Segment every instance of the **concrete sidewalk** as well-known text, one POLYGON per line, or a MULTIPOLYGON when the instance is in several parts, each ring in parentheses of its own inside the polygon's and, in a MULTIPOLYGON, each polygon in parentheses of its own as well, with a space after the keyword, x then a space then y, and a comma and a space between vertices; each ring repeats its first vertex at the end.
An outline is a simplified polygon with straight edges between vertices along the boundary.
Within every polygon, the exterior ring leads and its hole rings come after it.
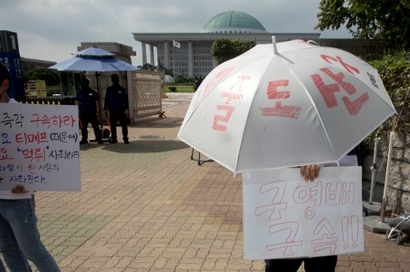
MULTIPOLYGON (((200 166, 190 158, 192 149, 175 139, 189 103, 190 95, 171 94, 164 101, 165 118, 147 117, 130 126, 130 144, 99 145, 94 142, 81 147, 81 165, 82 191, 78 193, 48 192, 38 192, 36 196, 38 223, 43 241, 57 261, 62 271, 110 271, 156 271, 160 272, 189 271, 264 271, 264 262, 243 260, 242 207, 242 191, 240 174, 234 177, 231 172, 213 162, 207 162, 200 166)), ((410 247, 400 246, 387 242, 384 235, 365 232, 366 253, 340 256, 337 271, 361 271, 398 272, 410 271, 410 247)))

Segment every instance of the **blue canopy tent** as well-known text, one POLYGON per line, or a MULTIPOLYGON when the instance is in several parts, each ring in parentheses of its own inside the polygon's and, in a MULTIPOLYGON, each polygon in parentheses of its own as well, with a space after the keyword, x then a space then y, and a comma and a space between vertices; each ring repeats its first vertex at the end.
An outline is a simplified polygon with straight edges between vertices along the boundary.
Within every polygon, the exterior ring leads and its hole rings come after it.
MULTIPOLYGON (((135 71, 141 69, 126 62, 116 58, 115 54, 94 45, 94 46, 88 48, 79 52, 73 57, 69 59, 65 60, 54 65, 49 67, 49 69, 54 69, 60 71, 95 72, 96 78, 97 91, 101 98, 99 87, 99 83, 98 76, 103 72, 135 71)), ((102 130, 102 115, 100 110, 100 125, 102 130)))

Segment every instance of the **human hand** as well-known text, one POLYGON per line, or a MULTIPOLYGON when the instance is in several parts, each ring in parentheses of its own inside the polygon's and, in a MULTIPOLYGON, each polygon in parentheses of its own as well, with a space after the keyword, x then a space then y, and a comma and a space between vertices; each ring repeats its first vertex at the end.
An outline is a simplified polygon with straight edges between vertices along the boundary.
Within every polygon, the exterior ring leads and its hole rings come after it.
POLYGON ((127 118, 128 118, 129 114, 129 112, 127 108, 124 113, 127 118))
POLYGON ((28 192, 23 185, 17 185, 15 186, 11 189, 11 191, 12 193, 17 194, 21 194, 28 193, 28 192))
POLYGON ((305 178, 305 181, 312 181, 316 178, 318 177, 320 170, 320 166, 316 165, 307 165, 305 166, 301 166, 300 168, 300 172, 301 176, 305 178))

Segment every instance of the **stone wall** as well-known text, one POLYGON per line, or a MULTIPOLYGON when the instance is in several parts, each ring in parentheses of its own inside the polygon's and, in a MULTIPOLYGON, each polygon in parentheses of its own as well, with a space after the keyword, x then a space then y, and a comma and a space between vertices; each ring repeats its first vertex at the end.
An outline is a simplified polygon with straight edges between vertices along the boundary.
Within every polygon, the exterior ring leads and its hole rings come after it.
MULTIPOLYGON (((410 212, 410 137, 404 134, 394 133, 391 155, 390 174, 388 179, 387 196, 387 203, 394 213, 410 212)), ((375 182, 375 187, 373 195, 373 201, 381 202, 383 194, 386 173, 386 169, 388 156, 389 134, 381 137, 378 147, 376 166, 377 168, 375 182)), ((373 152, 374 146, 372 142, 371 150, 368 155, 363 158, 363 200, 367 201, 369 197, 371 178, 371 167, 373 163, 373 152)))

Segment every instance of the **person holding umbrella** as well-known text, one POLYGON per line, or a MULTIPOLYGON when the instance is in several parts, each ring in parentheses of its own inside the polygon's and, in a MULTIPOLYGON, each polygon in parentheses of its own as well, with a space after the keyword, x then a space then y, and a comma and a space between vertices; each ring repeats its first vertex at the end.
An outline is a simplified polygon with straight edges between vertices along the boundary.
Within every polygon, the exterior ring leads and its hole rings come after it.
POLYGON ((106 110, 106 116, 109 116, 109 121, 111 128, 111 139, 109 142, 111 145, 117 143, 117 133, 116 128, 118 120, 122 128, 122 132, 124 144, 128 144, 128 134, 127 121, 129 112, 128 111, 128 94, 125 88, 119 84, 119 76, 116 74, 112 74, 111 77, 112 85, 108 87, 106 93, 104 109, 106 110))
POLYGON ((81 126, 82 139, 79 144, 88 144, 88 124, 91 123, 95 136, 96 141, 100 144, 103 144, 102 137, 102 133, 99 127, 98 123, 99 109, 100 111, 99 102, 99 98, 97 92, 93 90, 89 87, 89 79, 83 79, 81 83, 81 89, 78 93, 76 99, 76 103, 79 107, 79 115, 81 126))
MULTIPOLYGON (((0 250, 7 265, 10 270, 22 272, 31 270, 28 260, 32 261, 40 271, 49 272, 60 271, 54 259, 44 246, 40 239, 40 234, 37 227, 37 218, 35 214, 35 204, 33 192, 27 191, 23 185, 16 185, 10 190, 0 190, 0 250)), ((8 96, 9 89, 11 82, 11 78, 6 67, 0 63, 0 103, 18 103, 8 96)), ((0 260, 0 271, 6 271, 0 260)))

